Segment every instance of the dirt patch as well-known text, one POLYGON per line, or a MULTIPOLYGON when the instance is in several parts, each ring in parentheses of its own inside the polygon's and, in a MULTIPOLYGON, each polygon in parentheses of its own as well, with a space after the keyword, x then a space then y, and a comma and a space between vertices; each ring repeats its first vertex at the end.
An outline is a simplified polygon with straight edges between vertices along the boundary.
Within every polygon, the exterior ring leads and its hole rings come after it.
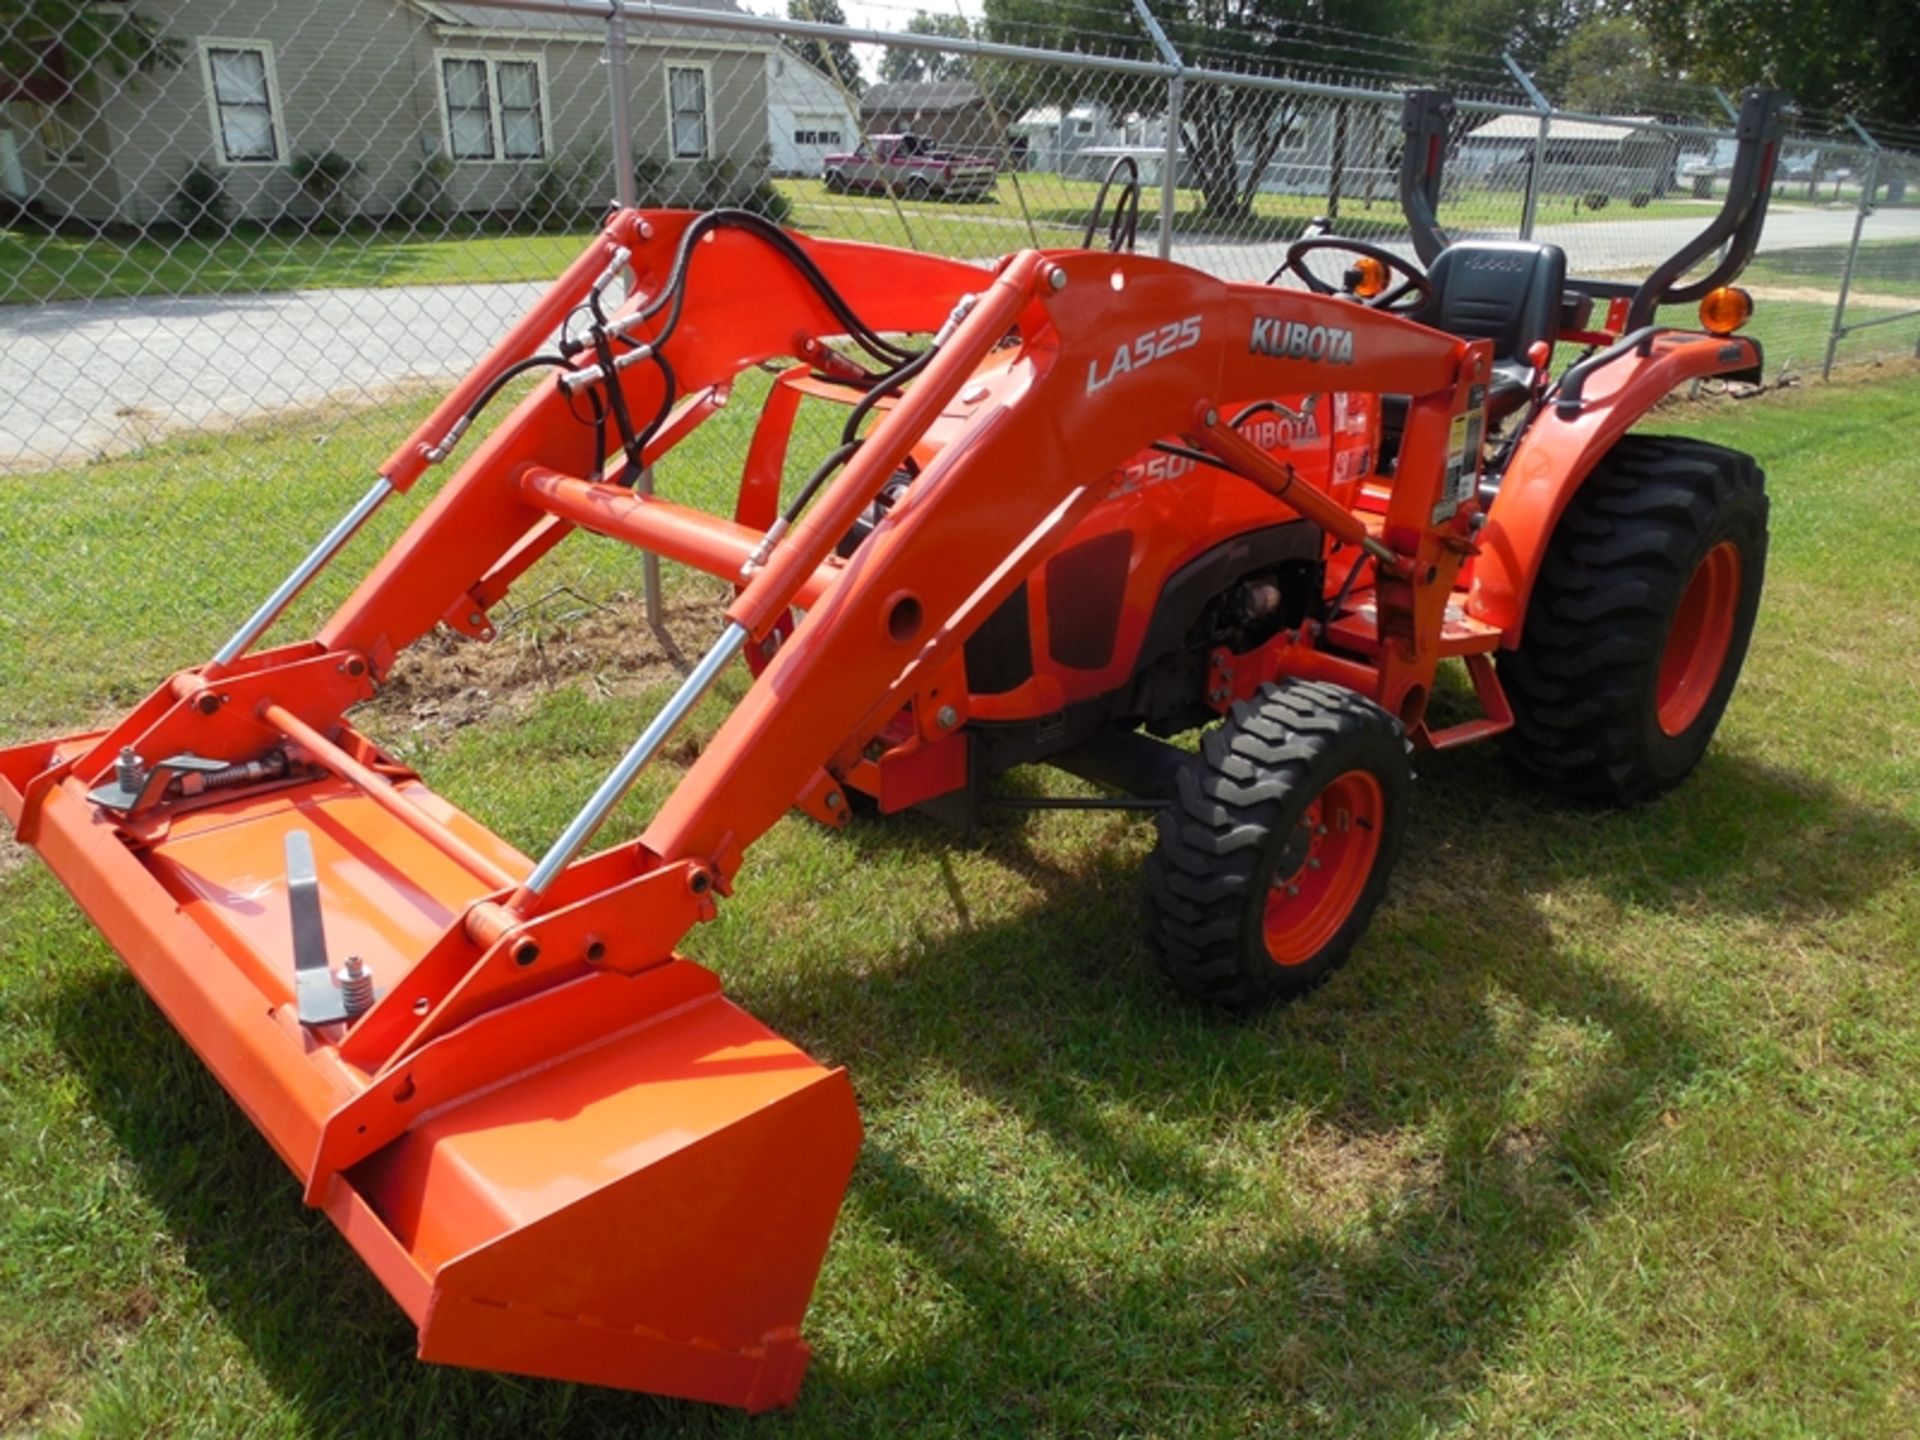
POLYGON ((575 684, 601 696, 629 692, 680 679, 689 664, 683 648, 702 649, 721 628, 725 592, 717 587, 710 596, 682 596, 667 604, 663 625, 674 645, 664 644, 649 625, 641 598, 621 592, 596 600, 571 591, 557 592, 498 620, 498 633, 492 642, 475 642, 442 627, 399 656, 381 693, 360 711, 376 731, 420 736, 450 732, 475 723, 523 713, 541 695, 575 684))
MULTIPOLYGON (((1760 285, 1743 287, 1757 300, 1788 302, 1809 302, 1831 306, 1837 302, 1837 289, 1832 288, 1760 285)), ((1899 311, 1920 309, 1920 299, 1910 296, 1880 293, 1856 289, 1849 291, 1848 306, 1899 311)))
MULTIPOLYGON (((1730 386, 1712 382, 1703 385, 1697 394, 1689 394, 1685 388, 1675 392, 1660 402, 1656 409, 1659 414, 1683 414, 1699 411, 1716 411, 1785 389, 1802 389, 1809 383, 1800 372, 1759 387, 1743 385, 1730 386)), ((1920 378, 1920 358, 1901 357, 1846 363, 1843 355, 1831 378, 1817 383, 1820 389, 1842 386, 1882 383, 1891 379, 1920 378)))

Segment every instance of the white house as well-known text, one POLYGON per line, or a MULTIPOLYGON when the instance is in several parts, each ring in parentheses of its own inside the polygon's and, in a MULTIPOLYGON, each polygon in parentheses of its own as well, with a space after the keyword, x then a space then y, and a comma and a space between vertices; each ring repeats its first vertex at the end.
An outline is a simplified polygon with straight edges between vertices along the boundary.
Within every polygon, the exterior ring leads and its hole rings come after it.
POLYGON ((771 170, 776 174, 820 176, 825 155, 851 149, 860 139, 860 124, 843 90, 819 70, 792 55, 777 50, 769 56, 767 77, 769 154, 771 170))

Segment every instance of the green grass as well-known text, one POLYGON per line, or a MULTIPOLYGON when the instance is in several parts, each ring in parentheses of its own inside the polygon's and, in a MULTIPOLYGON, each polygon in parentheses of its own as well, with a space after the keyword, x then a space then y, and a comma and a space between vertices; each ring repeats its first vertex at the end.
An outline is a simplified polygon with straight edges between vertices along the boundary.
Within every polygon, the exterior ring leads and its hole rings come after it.
MULTIPOLYGON (((1002 175, 990 199, 963 203, 896 201, 881 195, 831 195, 817 179, 785 179, 776 183, 794 205, 794 221, 810 230, 972 258, 999 254, 1036 241, 1042 245, 1078 243, 1100 184, 1051 174, 1002 175)), ((1268 243, 1296 238, 1309 222, 1329 209, 1325 196, 1263 194, 1256 196, 1251 218, 1226 222, 1206 213, 1198 191, 1177 191, 1174 228, 1185 237, 1268 243)), ((1539 208, 1539 223, 1581 223, 1710 215, 1712 206, 1688 200, 1661 200, 1635 211, 1623 204, 1594 212, 1566 197, 1544 197, 1539 208)), ((1515 230, 1521 217, 1520 195, 1470 190, 1444 206, 1441 218, 1445 224, 1468 229, 1515 230)), ((1343 233, 1373 237, 1403 235, 1408 227, 1390 187, 1373 197, 1351 192, 1343 199, 1339 222, 1343 233)), ((1157 186, 1143 190, 1139 232, 1145 247, 1157 231, 1160 209, 1157 186)))
POLYGON ((588 235, 446 235, 423 238, 355 228, 339 234, 287 235, 251 227, 238 227, 234 234, 214 241, 179 236, 168 240, 81 239, 0 230, 0 304, 157 295, 238 294, 313 288, 549 280, 578 255, 588 235))
MULTIPOLYGON (((578 254, 588 234, 421 236, 355 226, 342 234, 292 235, 243 224, 219 240, 180 237, 165 240, 87 239, 0 230, 0 305, 87 298, 256 293, 307 288, 547 281, 578 254)), ((1001 177, 994 198, 978 203, 894 202, 879 196, 830 196, 818 180, 780 180, 776 185, 795 205, 791 222, 817 234, 932 249, 966 259, 995 255, 1026 246, 1076 243, 1098 189, 1097 183, 1039 174, 1001 177)), ((1252 220, 1222 225, 1204 214, 1197 192, 1181 191, 1175 221, 1180 231, 1263 241, 1291 238, 1327 207, 1324 197, 1259 195, 1252 220)), ((1575 211, 1570 200, 1549 196, 1540 207, 1541 223, 1706 214, 1710 207, 1684 200, 1661 200, 1642 210, 1575 211)), ((1443 219, 1454 225, 1498 229, 1518 226, 1519 197, 1475 192, 1448 206, 1443 219)), ((1343 214, 1352 233, 1383 234, 1405 231, 1396 201, 1384 194, 1369 204, 1364 197, 1348 197, 1343 214)), ((1140 233, 1150 241, 1158 222, 1158 190, 1144 195, 1140 233)))
MULTIPOLYGON (((737 895, 688 945, 754 1014, 853 1075, 869 1133, 808 1325, 818 1359, 796 1411, 760 1420, 618 1394, 418 1366, 408 1325, 37 862, 0 876, 0 1431, 121 1435, 1544 1435, 1911 1436, 1920 1397, 1920 717, 1919 531, 1894 523, 1919 479, 1920 384, 1910 369, 1890 377, 1673 412, 1658 424, 1749 448, 1769 470, 1775 511, 1767 598, 1743 683, 1701 771, 1666 800, 1625 814, 1556 806, 1513 780, 1490 749, 1423 758, 1414 827, 1389 901, 1350 967, 1303 1004, 1239 1025, 1175 1002, 1150 972, 1135 921, 1145 827, 1119 816, 1000 819, 970 843, 913 818, 828 833, 789 818, 756 848, 737 895)), ((0 487, 9 579, 0 596, 0 734, 92 713, 202 649, 286 557, 209 533, 223 514, 258 512, 250 533, 306 532, 343 506, 399 415, 308 422, 0 487), (189 513, 198 475, 223 488, 189 513)), ((439 787, 527 846, 551 834, 658 693, 567 682, 448 736, 386 721, 439 787)), ((712 502, 717 472, 693 464, 664 484, 712 502)), ((649 775, 628 822, 672 781, 649 775)), ((608 585, 631 574, 609 556, 591 578, 608 585)))
MULTIPOLYGON (((1848 247, 1836 245, 1759 254, 1738 282, 1750 286, 1769 285, 1819 289, 1837 296, 1848 247)), ((1920 300, 1920 242, 1908 241, 1863 241, 1855 266, 1853 284, 1857 293, 1901 297, 1920 300)))

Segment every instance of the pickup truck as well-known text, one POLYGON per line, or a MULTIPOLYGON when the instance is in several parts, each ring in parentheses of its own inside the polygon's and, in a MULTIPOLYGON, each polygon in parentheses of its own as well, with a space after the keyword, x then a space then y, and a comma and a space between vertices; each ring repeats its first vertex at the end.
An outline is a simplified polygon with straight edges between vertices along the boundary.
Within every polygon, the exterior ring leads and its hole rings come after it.
POLYGON ((828 192, 890 192, 912 199, 978 199, 992 193, 997 167, 990 161, 941 151, 930 139, 909 133, 868 135, 851 153, 830 154, 823 160, 823 178, 828 192))

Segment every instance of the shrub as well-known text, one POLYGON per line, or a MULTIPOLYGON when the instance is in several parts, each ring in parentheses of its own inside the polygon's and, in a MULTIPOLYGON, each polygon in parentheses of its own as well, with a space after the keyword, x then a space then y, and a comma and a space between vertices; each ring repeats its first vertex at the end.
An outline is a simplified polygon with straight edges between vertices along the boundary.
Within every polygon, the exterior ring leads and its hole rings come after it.
POLYGON ((168 205, 174 218, 183 229, 196 234, 225 230, 231 206, 224 176, 218 171, 203 163, 196 163, 181 177, 168 205))
POLYGON ((1600 210, 1606 208, 1610 201, 1610 196, 1605 192, 1591 192, 1584 197, 1584 204, 1591 210, 1600 210))
POLYGON ((351 186, 360 171, 358 163, 334 150, 318 152, 304 152, 294 157, 290 167, 292 175, 302 191, 315 203, 320 220, 334 226, 342 225, 350 214, 352 207, 351 186))
POLYGON ((566 231, 590 227, 597 223, 612 200, 611 187, 603 158, 590 147, 581 147, 549 159, 534 169, 530 185, 514 213, 515 228, 566 231))
POLYGON ((1642 190, 1632 193, 1629 202, 1632 208, 1643 209, 1649 206, 1653 197, 1649 191, 1642 190))
POLYGON ((452 163, 443 155, 436 154, 424 161, 410 182, 397 207, 400 216, 411 223, 444 225, 449 218, 450 205, 449 186, 452 174, 452 163))

